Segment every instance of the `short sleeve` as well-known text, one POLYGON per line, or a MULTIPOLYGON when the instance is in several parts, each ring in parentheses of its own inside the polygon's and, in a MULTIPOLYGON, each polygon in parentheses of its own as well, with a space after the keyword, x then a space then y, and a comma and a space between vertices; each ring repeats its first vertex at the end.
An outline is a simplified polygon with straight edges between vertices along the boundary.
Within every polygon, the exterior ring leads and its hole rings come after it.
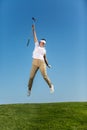
POLYGON ((39 45, 38 41, 36 42, 35 43, 35 47, 38 47, 39 45))

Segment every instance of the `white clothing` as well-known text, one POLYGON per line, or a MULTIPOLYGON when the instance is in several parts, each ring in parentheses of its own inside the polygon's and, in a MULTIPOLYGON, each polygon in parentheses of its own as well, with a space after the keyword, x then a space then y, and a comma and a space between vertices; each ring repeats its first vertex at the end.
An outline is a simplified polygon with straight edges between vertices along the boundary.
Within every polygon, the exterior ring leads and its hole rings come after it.
POLYGON ((43 57, 46 53, 46 49, 44 47, 40 47, 38 41, 37 43, 36 41, 35 46, 33 53, 33 56, 31 56, 35 59, 45 60, 44 59, 44 57, 43 57))

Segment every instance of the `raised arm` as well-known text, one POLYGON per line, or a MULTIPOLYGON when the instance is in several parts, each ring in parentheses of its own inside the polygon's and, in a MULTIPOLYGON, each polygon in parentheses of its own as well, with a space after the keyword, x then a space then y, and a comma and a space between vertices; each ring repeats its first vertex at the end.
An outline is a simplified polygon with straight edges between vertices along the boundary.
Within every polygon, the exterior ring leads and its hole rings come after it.
POLYGON ((37 35, 36 34, 35 27, 36 26, 32 25, 32 29, 34 41, 35 43, 38 42, 37 35))

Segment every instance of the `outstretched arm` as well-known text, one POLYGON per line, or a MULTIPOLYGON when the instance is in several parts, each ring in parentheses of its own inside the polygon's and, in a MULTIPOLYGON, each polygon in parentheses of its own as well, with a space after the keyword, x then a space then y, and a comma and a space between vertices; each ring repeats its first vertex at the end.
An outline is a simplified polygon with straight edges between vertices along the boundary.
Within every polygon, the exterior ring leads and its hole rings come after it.
POLYGON ((51 65, 49 65, 46 57, 46 53, 44 56, 44 60, 46 64, 50 69, 51 67, 51 65))
POLYGON ((38 42, 37 35, 36 34, 35 27, 36 26, 32 25, 32 29, 34 41, 35 43, 38 42))

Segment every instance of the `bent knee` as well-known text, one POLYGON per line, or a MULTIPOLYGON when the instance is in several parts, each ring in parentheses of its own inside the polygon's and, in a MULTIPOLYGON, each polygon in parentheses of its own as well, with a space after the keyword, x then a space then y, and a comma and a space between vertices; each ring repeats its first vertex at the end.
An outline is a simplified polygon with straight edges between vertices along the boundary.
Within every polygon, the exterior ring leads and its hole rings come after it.
POLYGON ((48 76, 47 75, 43 75, 43 77, 44 79, 48 79, 48 76))

